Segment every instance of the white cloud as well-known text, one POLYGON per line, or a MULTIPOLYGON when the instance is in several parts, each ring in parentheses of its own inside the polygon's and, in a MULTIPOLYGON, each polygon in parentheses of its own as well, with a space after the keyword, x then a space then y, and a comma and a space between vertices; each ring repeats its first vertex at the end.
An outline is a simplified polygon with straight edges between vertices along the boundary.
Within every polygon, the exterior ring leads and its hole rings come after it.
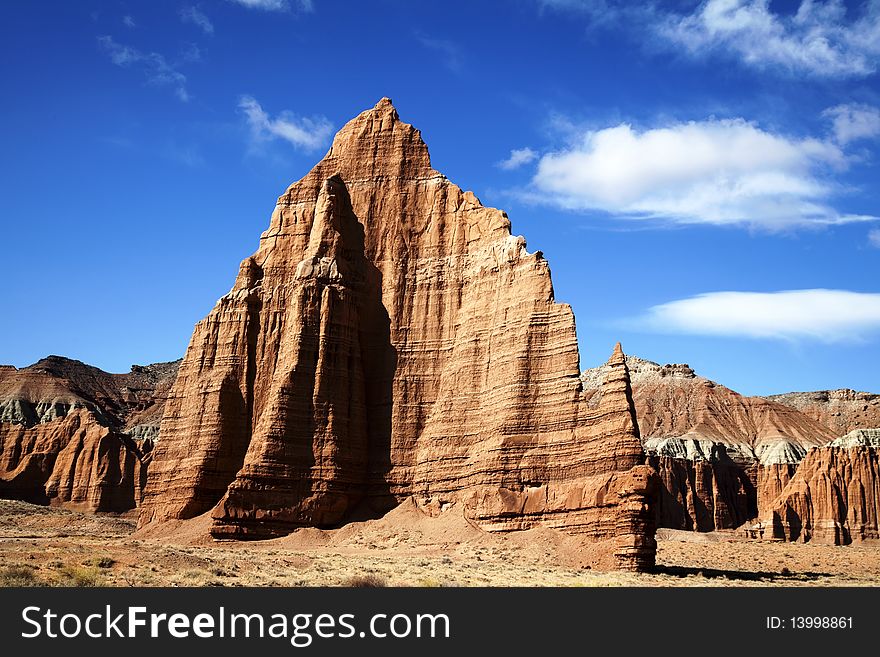
POLYGON ((194 6, 186 6, 181 8, 179 13, 181 21, 194 24, 198 27, 206 34, 214 34, 214 26, 206 14, 205 14, 198 8, 194 6))
POLYGON ((326 143, 332 131, 333 125, 324 117, 297 117, 288 111, 283 111, 273 120, 252 96, 244 95, 239 102, 239 108, 244 112, 253 137, 257 141, 265 141, 277 138, 285 140, 294 146, 309 151, 319 148, 326 143))
POLYGON ((196 44, 190 42, 181 52, 179 61, 189 63, 196 62, 200 62, 203 58, 201 50, 196 44))
POLYGON ((108 55, 114 64, 121 67, 135 66, 140 67, 147 79, 148 83, 159 86, 169 86, 173 88, 175 94, 181 101, 186 102, 190 99, 186 86, 186 77, 181 73, 160 54, 155 52, 145 53, 134 48, 117 43, 109 36, 102 36, 98 38, 99 44, 108 55))
POLYGON ((761 68, 772 66, 782 68, 794 73, 805 73, 820 76, 865 76, 874 73, 880 64, 880 4, 875 0, 867 3, 863 12, 856 18, 847 15, 847 8, 838 0, 822 3, 803 0, 794 15, 786 16, 772 12, 769 0, 706 0, 691 15, 668 14, 655 23, 655 29, 661 37, 697 56, 713 51, 721 51, 736 56, 748 65, 761 68))
POLYGON ((880 248, 880 229, 872 229, 868 234, 868 241, 870 245, 876 248, 880 248))
POLYGON ((798 139, 768 132, 742 119, 676 123, 668 127, 639 131, 626 124, 580 134, 569 148, 542 156, 527 197, 567 209, 600 211, 632 219, 652 219, 681 224, 745 225, 778 231, 795 226, 836 224, 877 219, 869 216, 840 214, 826 202, 839 187, 826 179, 828 172, 846 167, 846 157, 837 144, 813 139, 798 139))
MULTIPOLYGON (((231 0, 231 1, 248 8, 258 9, 266 11, 286 11, 290 9, 290 3, 286 0, 231 0)), ((314 5, 312 0, 295 0, 295 4, 299 11, 309 13, 314 11, 314 5)))
POLYGON ((863 340, 880 330, 880 294, 828 289, 806 289, 774 292, 712 292, 655 306, 635 322, 636 327, 663 332, 761 339, 778 339, 794 341, 809 340, 831 343, 863 340))
POLYGON ((508 158, 497 163, 498 167, 505 170, 513 170, 518 168, 533 161, 538 157, 538 153, 527 147, 511 150, 510 155, 508 158))
POLYGON ((129 15, 125 15, 122 20, 123 24, 127 27, 131 28, 135 28, 136 27, 136 23, 133 18, 133 17, 129 15))
POLYGON ((880 135, 880 109, 869 105, 861 104, 844 104, 830 108, 823 113, 824 116, 831 118, 833 125, 833 132, 838 143, 843 144, 860 139, 874 137, 880 135))

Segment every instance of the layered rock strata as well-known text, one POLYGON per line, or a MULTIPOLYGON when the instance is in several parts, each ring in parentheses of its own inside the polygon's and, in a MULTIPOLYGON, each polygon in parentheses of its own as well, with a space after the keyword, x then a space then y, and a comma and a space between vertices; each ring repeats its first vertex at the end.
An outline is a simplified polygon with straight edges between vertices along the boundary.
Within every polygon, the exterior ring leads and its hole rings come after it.
POLYGON ((844 389, 807 392, 795 392, 769 396, 767 399, 793 408, 830 430, 835 436, 841 436, 857 429, 880 427, 880 394, 844 389))
POLYGON ((164 403, 163 395, 167 392, 176 373, 177 363, 135 366, 129 374, 110 374, 77 361, 51 356, 29 367, 18 369, 8 366, 0 368, 0 496, 38 503, 61 505, 88 511, 126 511, 138 506, 164 403))
POLYGON ((523 238, 511 236, 507 214, 485 206, 431 167, 428 151, 417 129, 401 121, 389 100, 385 99, 341 128, 325 158, 281 196, 256 253, 243 262, 233 288, 196 327, 169 399, 145 494, 141 524, 211 512, 215 537, 258 537, 280 535, 299 526, 332 526, 353 515, 381 513, 410 496, 430 510, 463 503, 467 516, 488 530, 511 531, 542 522, 594 540, 621 540, 621 560, 640 568, 653 560, 652 531, 643 514, 650 507, 652 471, 645 467, 622 351, 614 351, 603 404, 591 408, 581 391, 574 320, 570 306, 555 303, 549 269, 540 252, 528 253, 523 238))
MULTIPOLYGON (((659 526, 700 531, 734 528, 760 515, 783 489, 808 449, 825 443, 835 437, 833 431, 789 406, 763 398, 746 397, 696 374, 688 365, 661 365, 629 355, 627 359, 632 378, 633 395, 648 461, 659 473, 661 483, 657 508, 659 526)), ((586 393, 597 404, 602 394, 598 382, 607 370, 604 366, 583 372, 582 377, 586 393)))

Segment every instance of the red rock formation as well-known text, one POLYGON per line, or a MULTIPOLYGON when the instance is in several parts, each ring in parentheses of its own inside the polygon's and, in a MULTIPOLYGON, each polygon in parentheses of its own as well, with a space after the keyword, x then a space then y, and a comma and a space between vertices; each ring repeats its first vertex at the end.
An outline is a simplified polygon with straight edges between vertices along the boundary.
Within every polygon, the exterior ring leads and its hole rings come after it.
POLYGON ((849 389, 839 389, 810 392, 795 392, 766 397, 767 399, 793 408, 827 428, 836 436, 841 436, 854 430, 880 427, 880 394, 856 391, 849 389))
POLYGON ((143 471, 140 449, 128 437, 102 425, 90 411, 81 408, 73 410, 63 417, 30 427, 20 424, 0 424, 0 497, 65 506, 87 511, 124 511, 134 508, 139 500, 143 471))
POLYGON ((617 487, 619 501, 617 513, 616 542, 614 554, 617 568, 621 570, 646 571, 654 567, 656 552, 656 514, 652 506, 657 493, 657 472, 648 466, 637 467, 622 475, 617 487))
MULTIPOLYGON (((632 377, 633 396, 649 464, 657 469, 662 483, 657 505, 659 527, 704 531, 736 527, 757 516, 781 490, 808 448, 824 444, 836 436, 831 430, 788 406, 759 397, 745 397, 721 385, 699 376, 687 365, 663 365, 629 356, 627 360, 632 377)), ((602 397, 598 382, 607 370, 605 366, 583 372, 584 387, 594 404, 602 397)))
POLYGON ((57 504, 90 511, 126 511, 138 505, 146 477, 146 470, 164 404, 162 397, 169 387, 176 371, 176 363, 133 367, 130 374, 110 374, 76 361, 57 357, 50 357, 22 370, 11 367, 0 368, 0 496, 40 503, 57 504))
POLYGON ((757 508, 754 514, 749 519, 764 517, 768 511, 772 509, 776 499, 786 487, 798 469, 800 461, 796 463, 773 463, 759 465, 757 469, 757 508))
POLYGON ((880 537, 880 463, 877 446, 842 447, 838 446, 826 446, 810 450, 791 479, 764 515, 766 526, 771 527, 775 537, 793 541, 810 541, 829 544, 842 545, 880 537))
POLYGON ((760 468, 757 464, 745 465, 734 462, 727 456, 722 445, 715 445, 715 453, 709 460, 678 458, 649 453, 647 462, 658 471, 661 484, 657 506, 657 522, 660 527, 706 532, 720 529, 737 527, 756 516, 758 508, 756 478, 760 468))
MULTIPOLYGON (((644 460, 630 401, 622 352, 617 352, 605 404, 591 409, 582 398, 574 320, 569 306, 555 303, 548 265, 539 252, 528 253, 503 212, 486 207, 433 169, 419 131, 401 121, 389 100, 385 99, 344 126, 323 161, 281 196, 257 252, 243 262, 234 287, 196 327, 169 401, 145 496, 141 522, 191 517, 212 509, 215 536, 272 536, 297 526, 337 524, 357 507, 378 513, 411 496, 427 507, 463 502, 469 516, 490 530, 509 530, 544 521, 599 540, 646 530, 617 523, 619 477, 644 460)), ((649 540, 632 553, 640 565, 654 559, 649 540)), ((647 500, 647 490, 628 484, 626 500, 647 500)), ((626 518, 639 515, 627 507, 626 518)))

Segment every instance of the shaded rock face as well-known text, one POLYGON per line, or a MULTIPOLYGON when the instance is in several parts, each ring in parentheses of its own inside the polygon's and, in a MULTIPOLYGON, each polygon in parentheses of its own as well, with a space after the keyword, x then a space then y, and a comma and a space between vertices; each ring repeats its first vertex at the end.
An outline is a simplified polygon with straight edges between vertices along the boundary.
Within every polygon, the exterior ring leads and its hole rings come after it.
MULTIPOLYGON (((700 531, 734 528, 759 515, 784 487, 808 449, 824 444, 835 437, 834 431, 789 406, 763 398, 747 397, 698 375, 687 365, 661 365, 629 355, 627 360, 632 380, 633 396, 648 462, 658 471, 661 482, 657 508, 659 526, 700 531)), ((596 384, 604 375, 607 365, 582 373, 586 394, 595 405, 601 397, 601 388, 596 384)))
MULTIPOLYGON (((657 506, 657 522, 660 527, 706 532, 718 529, 738 527, 747 521, 756 517, 758 506, 758 484, 756 480, 760 465, 744 466, 733 461, 723 453, 719 454, 708 460, 669 457, 649 452, 648 463, 658 471, 661 484, 657 506)), ((723 446, 718 445, 716 451, 723 452, 723 446)))
POLYGON ((795 392, 766 397, 767 399, 793 408, 831 430, 835 436, 841 436, 857 429, 873 428, 880 427, 880 394, 856 391, 849 389, 840 389, 810 392, 795 392))
POLYGON ((851 447, 827 446, 810 450, 778 497, 773 501, 763 516, 775 537, 793 541, 810 541, 827 544, 844 545, 869 539, 880 539, 880 463, 877 446, 856 445, 851 447))
POLYGON ((146 478, 146 472, 164 406, 164 398, 176 373, 177 363, 163 363, 147 366, 134 366, 129 374, 109 374, 78 361, 52 356, 26 368, 0 367, 0 496, 38 503, 62 505, 88 511, 125 511, 137 507, 146 478))
POLYGON ((341 128, 325 158, 280 197, 257 253, 243 262, 233 288, 197 326, 170 395, 145 495, 140 523, 195 516, 211 509, 215 536, 254 537, 278 535, 298 526, 329 526, 357 513, 378 514, 410 496, 428 510, 464 503, 468 516, 489 530, 510 531, 543 522, 597 540, 639 535, 620 559, 640 565, 653 559, 652 543, 638 519, 648 505, 653 474, 644 466, 623 354, 618 349, 612 358, 603 404, 590 406, 582 395, 574 321, 570 306, 555 303, 548 265, 539 252, 529 254, 521 237, 513 237, 505 213, 484 206, 431 167, 428 151, 417 130, 401 121, 389 100, 385 99, 341 128), (627 511, 619 516, 623 475, 645 478, 644 485, 626 484, 627 511))
POLYGON ((374 401, 387 399, 395 356, 390 344, 388 318, 382 306, 379 273, 364 256, 364 231, 354 214, 345 184, 338 175, 326 180, 318 195, 311 233, 302 258, 285 290, 279 295, 289 322, 296 327, 292 339, 279 341, 277 359, 283 366, 274 370, 272 382, 265 388, 267 397, 252 430, 245 458, 215 511, 214 535, 246 536, 255 532, 273 534, 295 525, 324 526, 336 524, 363 498, 368 484, 371 424, 382 426, 382 406, 374 401))

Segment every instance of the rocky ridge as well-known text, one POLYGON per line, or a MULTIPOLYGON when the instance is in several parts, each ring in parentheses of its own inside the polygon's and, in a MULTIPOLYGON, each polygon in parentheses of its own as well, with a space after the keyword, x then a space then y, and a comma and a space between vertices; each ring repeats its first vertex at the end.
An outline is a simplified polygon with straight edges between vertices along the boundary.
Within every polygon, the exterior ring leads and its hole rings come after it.
POLYGON ((863 435, 810 450, 779 494, 762 513, 763 524, 771 529, 774 537, 792 541, 809 541, 839 545, 880 538, 880 461, 876 444, 862 444, 863 435))
POLYGON ((808 392, 794 392, 769 396, 766 399, 794 408, 803 414, 829 429, 838 437, 857 429, 880 427, 880 394, 856 391, 849 389, 839 389, 808 392))

